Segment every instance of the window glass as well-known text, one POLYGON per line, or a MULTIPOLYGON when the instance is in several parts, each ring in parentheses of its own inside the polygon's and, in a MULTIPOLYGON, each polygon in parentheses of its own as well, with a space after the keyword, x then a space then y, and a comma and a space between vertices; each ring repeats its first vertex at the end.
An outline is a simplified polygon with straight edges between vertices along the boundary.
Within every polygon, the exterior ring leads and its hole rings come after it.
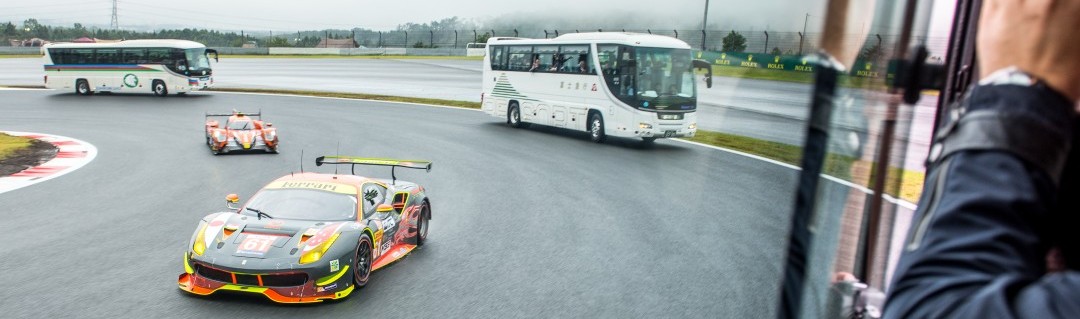
POLYGON ((378 205, 384 203, 386 198, 387 189, 375 183, 367 183, 363 185, 361 194, 364 215, 362 216, 365 218, 370 217, 375 212, 378 205))
POLYGON ((527 71, 530 69, 532 62, 532 46, 509 46, 509 66, 508 70, 519 71, 527 71))
POLYGON ((305 189, 266 189, 257 194, 245 207, 241 213, 251 215, 258 213, 247 208, 253 209, 266 214, 272 218, 283 219, 338 221, 355 219, 357 197, 344 194, 319 190, 305 189))
POLYGON ((94 63, 94 49, 74 49, 69 57, 67 58, 71 60, 64 63, 73 64, 89 64, 94 63))
POLYGON ((564 46, 560 47, 559 60, 562 61, 562 67, 557 71, 565 73, 576 73, 581 74, 592 73, 592 69, 591 62, 588 56, 589 49, 588 45, 576 45, 572 46, 564 46))
POLYGON ((558 60, 558 46, 536 46, 534 54, 539 57, 540 61, 539 68, 535 71, 556 71, 561 65, 563 61, 558 60))
POLYGON ((157 48, 147 49, 147 57, 148 63, 159 64, 169 64, 172 62, 169 56, 169 49, 157 48))
POLYGON ((128 64, 135 64, 146 63, 146 49, 123 49, 121 52, 122 59, 121 63, 128 64))
POLYGON ((505 53, 505 46, 492 46, 491 49, 491 54, 489 54, 491 65, 492 70, 503 70, 506 68, 505 53))
POLYGON ((120 63, 119 49, 95 49, 96 63, 101 64, 116 64, 120 63))

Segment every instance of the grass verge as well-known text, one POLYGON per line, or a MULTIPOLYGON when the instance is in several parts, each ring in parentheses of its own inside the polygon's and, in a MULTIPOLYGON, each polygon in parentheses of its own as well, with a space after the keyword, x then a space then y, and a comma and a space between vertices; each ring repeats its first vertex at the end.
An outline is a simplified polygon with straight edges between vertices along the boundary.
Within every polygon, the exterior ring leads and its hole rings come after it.
MULTIPOLYGON (((702 130, 698 130, 696 136, 687 140, 704 144, 727 148, 768 158, 785 163, 799 166, 802 153, 801 147, 731 134, 702 130)), ((917 202, 922 190, 923 182, 925 176, 923 172, 906 170, 894 167, 889 167, 886 183, 886 193, 893 196, 913 203, 917 202)), ((855 181, 852 173, 854 165, 860 165, 872 169, 874 164, 864 162, 853 157, 834 154, 829 153, 826 158, 822 173, 870 187, 875 179, 872 175, 864 182, 855 181)))
POLYGON ((39 58, 42 56, 39 54, 33 54, 31 55, 0 55, 0 59, 13 58, 39 58))
POLYGON ((225 88, 213 88, 209 91, 228 92, 255 93, 272 94, 283 94, 322 97, 327 97, 351 99, 385 101, 440 105, 447 106, 474 109, 480 109, 480 102, 474 102, 451 100, 427 98, 421 98, 359 93, 345 93, 296 90, 270 89, 225 88))
POLYGON ((0 133, 0 162, 2 162, 6 159, 14 154, 18 151, 28 148, 31 144, 31 139, 23 137, 7 135, 9 134, 0 133))

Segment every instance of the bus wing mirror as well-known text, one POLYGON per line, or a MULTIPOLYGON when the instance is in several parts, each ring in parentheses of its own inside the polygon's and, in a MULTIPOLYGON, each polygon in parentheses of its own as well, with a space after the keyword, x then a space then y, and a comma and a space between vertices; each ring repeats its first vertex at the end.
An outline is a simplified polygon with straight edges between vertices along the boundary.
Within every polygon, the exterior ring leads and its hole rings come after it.
POLYGON ((705 76, 704 80, 707 88, 712 88, 712 65, 708 61, 702 60, 693 60, 693 67, 696 71, 696 69, 703 69, 705 72, 705 76))
POLYGON ((207 49, 206 52, 206 54, 213 54, 213 55, 215 62, 219 62, 219 55, 217 50, 211 49, 207 49))

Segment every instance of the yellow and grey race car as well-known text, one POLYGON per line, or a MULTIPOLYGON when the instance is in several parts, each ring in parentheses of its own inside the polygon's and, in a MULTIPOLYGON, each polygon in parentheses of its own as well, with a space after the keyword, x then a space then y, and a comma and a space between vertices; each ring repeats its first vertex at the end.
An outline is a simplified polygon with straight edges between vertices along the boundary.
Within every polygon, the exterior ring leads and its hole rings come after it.
MULTIPOLYGON (((299 173, 282 177, 268 184, 243 205, 237 206, 240 198, 234 194, 227 195, 227 206, 235 211, 210 214, 200 221, 183 257, 184 273, 180 274, 178 284, 182 290, 201 295, 208 295, 220 290, 227 290, 262 294, 275 302, 288 303, 301 303, 343 298, 367 283, 371 272, 400 259, 425 242, 431 217, 431 203, 422 186, 404 181, 379 179, 350 175, 299 173)), ((389 166, 393 169, 399 167, 430 170, 432 162, 381 159, 340 156, 324 156, 316 159, 316 164, 376 165, 389 166)))

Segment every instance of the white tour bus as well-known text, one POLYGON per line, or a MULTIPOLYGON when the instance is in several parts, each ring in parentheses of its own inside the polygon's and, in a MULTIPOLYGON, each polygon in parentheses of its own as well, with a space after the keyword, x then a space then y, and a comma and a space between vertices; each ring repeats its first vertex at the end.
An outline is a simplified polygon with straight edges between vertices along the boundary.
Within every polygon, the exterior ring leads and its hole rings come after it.
POLYGON ((693 68, 705 68, 706 82, 711 87, 711 70, 707 61, 693 60, 690 46, 681 40, 659 35, 613 32, 567 34, 550 39, 492 38, 487 42, 488 51, 484 59, 482 109, 490 115, 506 119, 511 126, 518 127, 532 123, 590 132, 592 141, 601 142, 606 136, 637 137, 647 142, 664 137, 692 137, 696 132, 696 84, 693 68))
POLYGON ((77 94, 90 95, 96 92, 151 92, 159 96, 166 96, 170 92, 181 94, 210 87, 213 83, 212 72, 208 56, 212 54, 215 61, 219 58, 217 52, 197 42, 182 40, 127 40, 111 43, 57 43, 44 45, 41 50, 44 56, 45 86, 51 89, 74 89, 77 94))

